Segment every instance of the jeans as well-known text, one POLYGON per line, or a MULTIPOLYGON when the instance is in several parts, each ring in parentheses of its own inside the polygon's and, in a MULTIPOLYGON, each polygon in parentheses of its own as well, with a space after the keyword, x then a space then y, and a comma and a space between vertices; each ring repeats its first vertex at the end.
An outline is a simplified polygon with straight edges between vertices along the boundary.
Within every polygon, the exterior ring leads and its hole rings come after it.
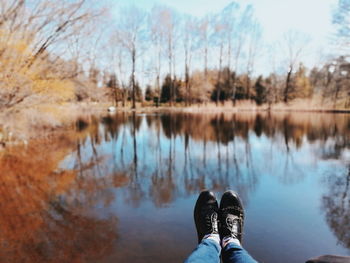
POLYGON ((201 242, 188 258, 185 261, 185 263, 220 263, 220 252, 222 257, 223 263, 257 263, 249 254, 247 251, 240 246, 234 243, 227 244, 225 248, 221 250, 221 246, 215 241, 210 239, 203 239, 201 242))

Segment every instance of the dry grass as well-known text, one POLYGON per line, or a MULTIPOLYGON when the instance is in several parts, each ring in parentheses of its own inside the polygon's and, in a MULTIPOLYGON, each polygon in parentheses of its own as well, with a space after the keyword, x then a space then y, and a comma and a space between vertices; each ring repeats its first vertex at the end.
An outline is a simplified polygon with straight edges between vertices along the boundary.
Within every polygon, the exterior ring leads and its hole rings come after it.
POLYGON ((56 132, 60 132, 70 130, 74 125, 76 120, 87 118, 92 115, 103 113, 106 105, 104 105, 93 103, 81 103, 77 104, 73 103, 65 103, 63 104, 55 104, 57 105, 45 104, 36 106, 25 109, 0 114, 0 142, 6 142, 6 144, 14 144, 20 142, 26 143, 29 139, 40 137, 46 137, 51 135, 56 132))
MULTIPOLYGON (((0 143, 12 144, 20 142, 25 142, 33 138, 49 136, 54 133, 71 130, 77 119, 87 119, 94 115, 98 115, 107 114, 107 110, 111 103, 83 102, 78 103, 42 104, 27 108, 23 107, 16 111, 0 113, 0 143)), ((204 113, 219 113, 252 112, 267 112, 269 109, 269 105, 258 106, 253 101, 238 101, 233 108, 232 102, 226 102, 217 106, 215 103, 195 104, 189 107, 185 107, 181 104, 173 105, 175 106, 170 108, 168 104, 162 105, 158 108, 147 103, 137 103, 136 112, 183 112, 199 114, 204 113)), ((318 111, 334 111, 331 103, 321 105, 320 101, 316 100, 307 100, 295 100, 287 105, 283 103, 275 104, 271 106, 270 111, 275 112, 303 111, 307 112, 318 111)), ((118 111, 122 111, 127 112, 131 111, 131 102, 129 102, 123 107, 118 106, 118 111)), ((338 108, 337 110, 347 110, 338 108)))

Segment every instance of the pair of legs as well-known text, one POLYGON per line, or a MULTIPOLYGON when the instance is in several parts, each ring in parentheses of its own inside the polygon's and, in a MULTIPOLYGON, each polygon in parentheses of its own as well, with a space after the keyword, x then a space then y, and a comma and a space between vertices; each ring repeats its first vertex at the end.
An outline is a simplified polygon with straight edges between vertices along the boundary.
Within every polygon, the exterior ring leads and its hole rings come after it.
POLYGON ((194 217, 198 238, 198 246, 186 260, 185 263, 197 263, 201 262, 216 263, 220 262, 220 254, 224 263, 257 263, 241 245, 244 220, 244 212, 242 203, 237 194, 232 191, 228 191, 223 194, 219 208, 215 195, 211 192, 207 191, 203 191, 199 196, 194 209, 194 217))

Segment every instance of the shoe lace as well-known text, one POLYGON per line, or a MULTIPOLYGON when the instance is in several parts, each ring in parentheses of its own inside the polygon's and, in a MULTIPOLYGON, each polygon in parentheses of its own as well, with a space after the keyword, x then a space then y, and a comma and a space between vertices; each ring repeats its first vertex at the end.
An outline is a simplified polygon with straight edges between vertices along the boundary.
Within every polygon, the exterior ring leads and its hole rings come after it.
POLYGON ((226 229, 225 237, 226 236, 230 236, 234 238, 239 238, 240 234, 241 236, 240 230, 242 229, 243 217, 243 211, 241 208, 237 207, 229 207, 231 208, 226 208, 222 210, 223 215, 223 219, 224 219, 222 223, 226 229))
POLYGON ((211 211, 207 211, 205 217, 205 224, 207 228, 207 230, 211 233, 218 233, 218 215, 215 211, 214 213, 211 209, 211 211))
POLYGON ((227 217, 226 220, 226 225, 229 231, 231 236, 235 238, 239 237, 238 236, 239 219, 237 217, 231 218, 233 217, 227 217))

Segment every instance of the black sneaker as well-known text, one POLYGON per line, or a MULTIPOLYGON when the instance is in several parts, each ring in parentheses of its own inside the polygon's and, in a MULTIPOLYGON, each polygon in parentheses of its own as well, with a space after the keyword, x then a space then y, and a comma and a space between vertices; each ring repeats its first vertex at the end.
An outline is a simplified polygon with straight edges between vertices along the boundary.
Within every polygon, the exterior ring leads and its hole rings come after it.
POLYGON ((196 203, 194 210, 194 219, 197 231, 198 239, 198 243, 200 243, 204 236, 210 234, 218 234, 218 204, 215 196, 213 192, 207 191, 202 191, 199 196, 196 203))
POLYGON ((242 203, 236 192, 228 190, 224 193, 221 199, 220 206, 220 236, 221 240, 228 237, 237 238, 241 243, 242 239, 242 235, 244 222, 244 211, 242 203))

